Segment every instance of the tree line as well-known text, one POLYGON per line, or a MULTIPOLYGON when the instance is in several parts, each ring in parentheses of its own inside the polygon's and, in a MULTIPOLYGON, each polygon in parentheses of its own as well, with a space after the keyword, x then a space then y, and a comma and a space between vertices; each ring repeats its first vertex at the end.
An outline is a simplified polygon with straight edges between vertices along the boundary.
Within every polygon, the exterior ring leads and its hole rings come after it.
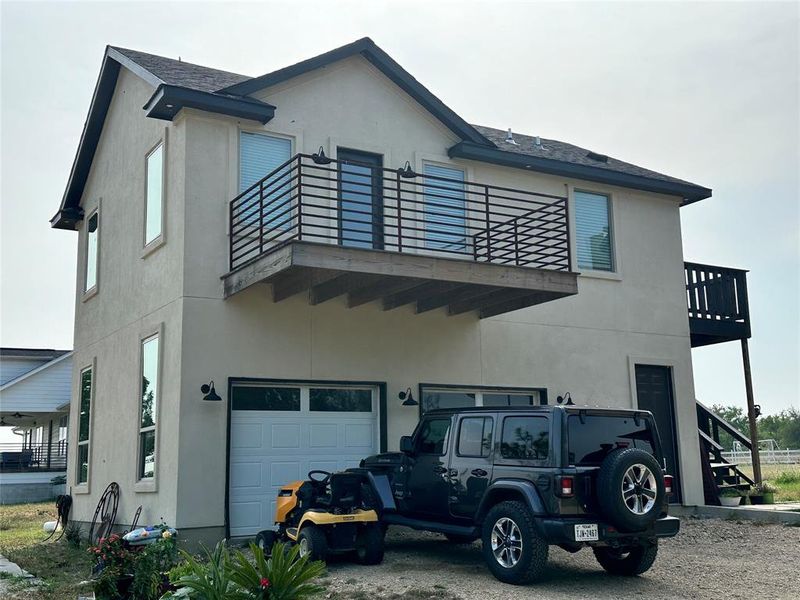
MULTIPOLYGON (((759 440, 774 439, 781 448, 800 449, 800 410, 793 407, 772 415, 762 415, 757 420, 757 425, 759 440)), ((724 419, 742 433, 749 438, 749 424, 746 411, 738 406, 727 406, 716 404, 711 407, 712 411, 724 419)), ((720 443, 727 449, 732 448, 733 440, 729 434, 720 431, 720 443)))

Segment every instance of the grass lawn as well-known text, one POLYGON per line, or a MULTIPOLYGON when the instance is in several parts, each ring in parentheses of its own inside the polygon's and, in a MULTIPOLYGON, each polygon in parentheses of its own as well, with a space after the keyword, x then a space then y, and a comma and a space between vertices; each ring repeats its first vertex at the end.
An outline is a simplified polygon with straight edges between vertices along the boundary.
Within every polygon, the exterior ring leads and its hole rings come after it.
MULTIPOLYGON (((775 502, 781 502, 800 501, 800 464, 762 464, 762 478, 777 486, 778 491, 775 495, 775 502)), ((752 467, 749 465, 740 465, 740 469, 747 475, 752 477, 752 467)))
POLYGON ((41 600, 75 600, 79 592, 90 591, 90 586, 80 587, 79 583, 89 578, 92 562, 84 544, 79 548, 72 547, 65 541, 40 543, 46 536, 42 528, 43 522, 56 519, 54 502, 0 506, 0 553, 42 581, 40 585, 31 586, 29 580, 15 578, 7 579, 8 589, 3 598, 41 600))

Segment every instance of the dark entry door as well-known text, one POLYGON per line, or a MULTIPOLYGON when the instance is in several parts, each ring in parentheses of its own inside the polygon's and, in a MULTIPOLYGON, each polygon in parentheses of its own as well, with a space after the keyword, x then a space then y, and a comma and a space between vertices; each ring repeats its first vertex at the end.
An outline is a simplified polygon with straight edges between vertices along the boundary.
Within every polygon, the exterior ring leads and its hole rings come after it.
POLYGON ((671 372, 671 367, 652 365, 637 365, 635 367, 638 407, 653 413, 658 429, 666 464, 667 472, 674 477, 673 494, 671 498, 673 502, 681 502, 681 488, 679 478, 677 437, 675 421, 675 411, 671 372))
POLYGON ((339 241, 342 246, 383 249, 383 199, 382 190, 383 184, 382 175, 383 159, 381 155, 348 149, 338 148, 337 155, 340 162, 339 177, 339 241))

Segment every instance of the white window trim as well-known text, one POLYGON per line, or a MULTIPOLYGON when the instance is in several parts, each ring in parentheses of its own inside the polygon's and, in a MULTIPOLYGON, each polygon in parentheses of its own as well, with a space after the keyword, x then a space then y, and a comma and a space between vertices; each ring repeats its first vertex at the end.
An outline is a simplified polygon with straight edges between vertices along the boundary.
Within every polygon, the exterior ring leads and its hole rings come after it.
POLYGON ((75 422, 74 429, 74 453, 71 463, 74 469, 74 474, 72 478, 74 486, 70 492, 74 494, 89 494, 91 490, 92 468, 92 458, 93 446, 92 442, 93 434, 93 424, 96 406, 95 398, 96 396, 96 357, 93 357, 91 362, 80 369, 78 373, 76 397, 77 401, 75 422), (87 370, 91 370, 91 381, 89 423, 89 436, 87 441, 83 443, 79 442, 80 430, 80 418, 81 384, 82 376, 87 370), (80 445, 88 445, 88 451, 87 462, 88 460, 87 477, 86 482, 79 482, 78 449, 80 445))
POLYGON ((607 190, 585 188, 568 185, 568 198, 570 217, 570 243, 572 250, 572 270, 579 273, 581 277, 618 281, 622 280, 621 262, 619 256, 617 240, 617 234, 619 227, 616 215, 616 205, 617 201, 616 194, 607 190), (612 270, 608 271, 585 269, 578 267, 576 205, 575 196, 576 192, 605 196, 608 200, 608 207, 610 231, 610 246, 612 270))
POLYGON ((144 181, 143 202, 144 206, 143 215, 142 235, 143 245, 141 256, 143 259, 149 256, 166 243, 166 231, 167 175, 167 154, 168 150, 167 143, 167 137, 168 129, 165 128, 163 136, 145 153, 144 162, 144 181), (160 146, 162 149, 162 153, 161 210, 161 230, 158 236, 147 242, 148 176, 148 162, 150 157, 160 146))
POLYGON ((160 419, 163 382, 164 322, 155 327, 141 332, 138 338, 136 381, 136 395, 138 406, 136 414, 136 457, 134 463, 134 492, 150 493, 158 492, 158 479, 160 460, 159 428, 160 419), (155 399, 156 407, 154 418, 154 425, 143 428, 141 426, 142 396, 143 348, 145 342, 154 338, 158 338, 157 382, 158 386, 155 399), (155 431, 154 442, 154 472, 152 477, 140 478, 140 467, 139 463, 141 452, 141 434, 151 430, 155 431))
POLYGON ((96 208, 90 212, 84 220, 84 238, 82 246, 82 252, 83 256, 80 286, 81 294, 81 301, 85 302, 96 295, 99 291, 100 283, 101 247, 102 226, 101 200, 100 198, 96 208), (88 229, 90 219, 96 214, 97 216, 97 248, 95 270, 95 283, 93 287, 86 289, 88 270, 88 264, 89 233, 88 229))

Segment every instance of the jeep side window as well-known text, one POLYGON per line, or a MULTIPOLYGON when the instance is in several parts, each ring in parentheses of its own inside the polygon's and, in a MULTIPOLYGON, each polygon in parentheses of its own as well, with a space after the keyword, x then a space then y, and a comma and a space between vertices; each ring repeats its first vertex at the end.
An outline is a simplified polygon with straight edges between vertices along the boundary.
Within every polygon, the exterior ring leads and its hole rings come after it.
POLYGON ((501 445, 501 454, 503 458, 527 460, 547 460, 549 453, 549 420, 544 417, 529 417, 508 417, 504 418, 501 445))
POLYGON ((493 419, 490 417, 467 417, 462 419, 460 423, 457 453, 459 456, 470 457, 488 457, 490 453, 492 442, 492 431, 493 419))
POLYGON ((425 420, 422 424, 417 442, 417 452, 420 454, 444 455, 446 451, 451 422, 450 418, 442 418, 440 419, 431 419, 425 420))

